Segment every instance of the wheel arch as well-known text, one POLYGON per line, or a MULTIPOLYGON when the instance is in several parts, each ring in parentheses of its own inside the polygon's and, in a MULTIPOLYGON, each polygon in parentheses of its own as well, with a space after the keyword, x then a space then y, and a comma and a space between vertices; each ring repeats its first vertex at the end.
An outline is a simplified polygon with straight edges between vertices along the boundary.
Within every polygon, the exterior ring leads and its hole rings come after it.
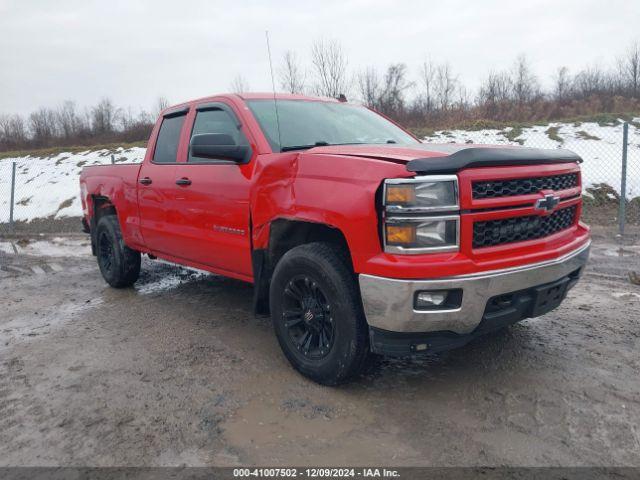
POLYGON ((95 257, 96 253, 96 235, 97 225, 100 219, 101 218, 106 215, 113 215, 117 216, 117 209, 109 197, 97 194, 98 195, 91 195, 92 214, 90 221, 90 230, 92 253, 95 257))
POLYGON ((316 242, 328 243, 337 247, 344 255, 345 262, 350 270, 353 271, 353 264, 348 243, 346 237, 340 228, 329 224, 302 219, 276 218, 269 223, 268 243, 262 248, 254 249, 252 253, 252 258, 254 277, 254 311, 259 314, 269 314, 269 287, 272 274, 279 260, 291 249, 301 245, 316 242))

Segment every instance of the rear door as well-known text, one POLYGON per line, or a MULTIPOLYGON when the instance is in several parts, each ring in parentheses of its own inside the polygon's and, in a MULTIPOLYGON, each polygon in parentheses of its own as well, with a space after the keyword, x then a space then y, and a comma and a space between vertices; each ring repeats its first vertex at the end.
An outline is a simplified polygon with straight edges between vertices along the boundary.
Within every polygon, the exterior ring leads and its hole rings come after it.
POLYGON ((145 159, 141 168, 138 179, 138 200, 140 219, 140 229, 146 246, 152 251, 171 255, 180 247, 176 241, 175 228, 177 213, 175 182, 175 172, 178 161, 188 109, 184 108, 170 112, 164 116, 154 145, 149 145, 153 150, 153 154, 145 159))
MULTIPOLYGON (((249 211, 249 197, 252 162, 250 158, 244 163, 222 159, 207 159, 195 157, 187 151, 186 160, 176 165, 174 182, 176 205, 176 230, 181 235, 180 248, 182 257, 238 278, 250 279, 252 274, 249 211)), ((189 140, 193 135, 209 133, 228 134, 240 145, 250 145, 249 133, 241 124, 238 117, 229 105, 223 102, 210 102, 197 105, 189 120, 189 140)))

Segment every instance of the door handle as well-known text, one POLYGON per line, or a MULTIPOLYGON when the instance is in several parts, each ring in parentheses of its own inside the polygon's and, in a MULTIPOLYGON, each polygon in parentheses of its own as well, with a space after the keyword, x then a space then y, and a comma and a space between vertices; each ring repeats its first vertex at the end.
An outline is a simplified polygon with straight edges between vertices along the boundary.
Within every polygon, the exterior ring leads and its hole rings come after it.
POLYGON ((184 177, 175 181, 176 185, 185 186, 191 185, 192 181, 189 179, 184 177))
POLYGON ((152 179, 148 177, 144 177, 139 180, 140 185, 141 184, 144 185, 148 185, 152 184, 152 179))

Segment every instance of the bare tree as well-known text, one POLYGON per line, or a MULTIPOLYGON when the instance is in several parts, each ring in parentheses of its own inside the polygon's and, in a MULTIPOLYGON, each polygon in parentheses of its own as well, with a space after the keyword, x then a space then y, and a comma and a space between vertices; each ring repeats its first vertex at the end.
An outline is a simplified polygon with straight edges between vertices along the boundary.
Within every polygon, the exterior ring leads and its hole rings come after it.
POLYGON ((637 98, 640 93, 640 43, 636 42, 630 46, 624 56, 618 60, 618 67, 623 85, 622 86, 631 97, 637 98))
POLYGON ((91 109, 91 126, 92 130, 95 135, 100 135, 112 133, 115 129, 117 118, 120 112, 109 98, 103 98, 98 104, 91 109))
POLYGON ((360 98, 364 104, 371 108, 378 109, 381 92, 380 79, 377 71, 374 67, 370 66, 358 73, 356 79, 358 89, 360 98))
POLYGON ((304 70, 300 65, 294 52, 290 51, 286 51, 283 57, 283 64, 279 71, 280 86, 285 91, 294 94, 300 94, 304 92, 306 74, 304 70))
POLYGON ((25 143, 27 139, 27 130, 23 118, 18 115, 0 115, 0 145, 7 149, 19 147, 25 143))
POLYGON ((120 115, 118 115, 117 122, 120 126, 120 131, 126 131, 132 129, 136 125, 137 121, 136 115, 133 112, 132 107, 128 107, 120 110, 120 115))
POLYGON ((512 91, 512 82, 508 73, 504 72, 490 72, 486 79, 481 84, 477 100, 477 104, 484 109, 484 114, 489 118, 497 118, 506 107, 512 99, 511 95, 512 91))
POLYGON ((9 142, 7 138, 7 126, 9 121, 10 115, 0 114, 0 148, 8 148, 8 144, 9 142))
POLYGON ((346 56, 340 44, 334 40, 318 40, 312 45, 311 54, 311 59, 314 70, 315 78, 314 92, 319 95, 336 98, 340 95, 347 93, 347 61, 346 56))
POLYGON ((160 113, 164 110, 169 107, 169 102, 167 98, 163 96, 159 96, 156 100, 152 111, 156 118, 160 116, 160 113))
POLYGON ((523 105, 532 101, 538 98, 540 94, 539 82, 531 70, 526 55, 520 55, 517 59, 513 68, 512 81, 512 86, 514 99, 519 105, 523 105))
POLYGON ((232 81, 230 85, 230 90, 234 93, 241 94, 247 92, 250 88, 248 83, 246 79, 241 75, 236 75, 232 81))
POLYGON ((63 138, 68 140, 77 137, 83 128, 83 123, 81 117, 77 114, 75 102, 67 100, 56 110, 56 120, 59 131, 63 138))
POLYGON ((436 67, 431 60, 427 60, 422 63, 420 74, 420 81, 422 86, 422 90, 420 94, 420 100, 427 114, 432 112, 435 108, 435 93, 436 67))
POLYGON ((472 101, 469 92, 465 86, 459 83, 458 82, 458 87, 457 91, 458 97, 456 104, 457 109, 462 111, 466 111, 472 106, 472 101))
POLYGON ((389 65, 385 74, 382 91, 379 97, 379 107, 381 111, 387 115, 394 116, 398 116, 404 113, 405 107, 405 92, 414 84, 406 79, 407 66, 402 63, 389 65))
POLYGON ((584 99, 596 94, 602 93, 606 91, 607 80, 606 75, 600 67, 596 66, 591 66, 582 70, 574 76, 573 83, 573 88, 577 97, 584 99))
POLYGON ((449 63, 445 63, 438 66, 436 70, 435 79, 435 94, 440 110, 445 111, 449 109, 452 103, 454 94, 458 83, 457 77, 454 76, 449 63))
POLYGON ((556 100, 560 102, 564 102, 568 97, 570 93, 571 85, 571 80, 568 68, 565 66, 561 66, 556 72, 553 78, 554 82, 554 87, 553 95, 556 100))
POLYGON ((159 114, 151 113, 143 109, 138 113, 137 119, 137 123, 140 124, 153 125, 158 117, 159 117, 159 114))
POLYGON ((38 146, 48 145, 56 135, 56 115, 53 110, 46 108, 41 108, 36 111, 32 112, 29 117, 29 125, 31 132, 31 134, 38 146))

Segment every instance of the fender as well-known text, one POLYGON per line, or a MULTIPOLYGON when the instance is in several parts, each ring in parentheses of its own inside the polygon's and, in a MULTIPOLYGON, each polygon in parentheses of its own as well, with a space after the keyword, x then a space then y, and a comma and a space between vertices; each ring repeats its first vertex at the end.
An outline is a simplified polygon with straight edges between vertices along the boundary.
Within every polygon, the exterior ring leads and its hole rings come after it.
POLYGON ((344 236, 352 259, 354 272, 359 273, 368 260, 382 251, 379 233, 379 211, 376 205, 376 196, 384 178, 389 178, 409 175, 403 165, 370 158, 356 158, 340 155, 295 152, 288 155, 266 155, 261 169, 257 171, 251 201, 252 217, 254 221, 253 249, 266 249, 269 244, 270 226, 277 219, 314 223, 337 229, 344 236))

